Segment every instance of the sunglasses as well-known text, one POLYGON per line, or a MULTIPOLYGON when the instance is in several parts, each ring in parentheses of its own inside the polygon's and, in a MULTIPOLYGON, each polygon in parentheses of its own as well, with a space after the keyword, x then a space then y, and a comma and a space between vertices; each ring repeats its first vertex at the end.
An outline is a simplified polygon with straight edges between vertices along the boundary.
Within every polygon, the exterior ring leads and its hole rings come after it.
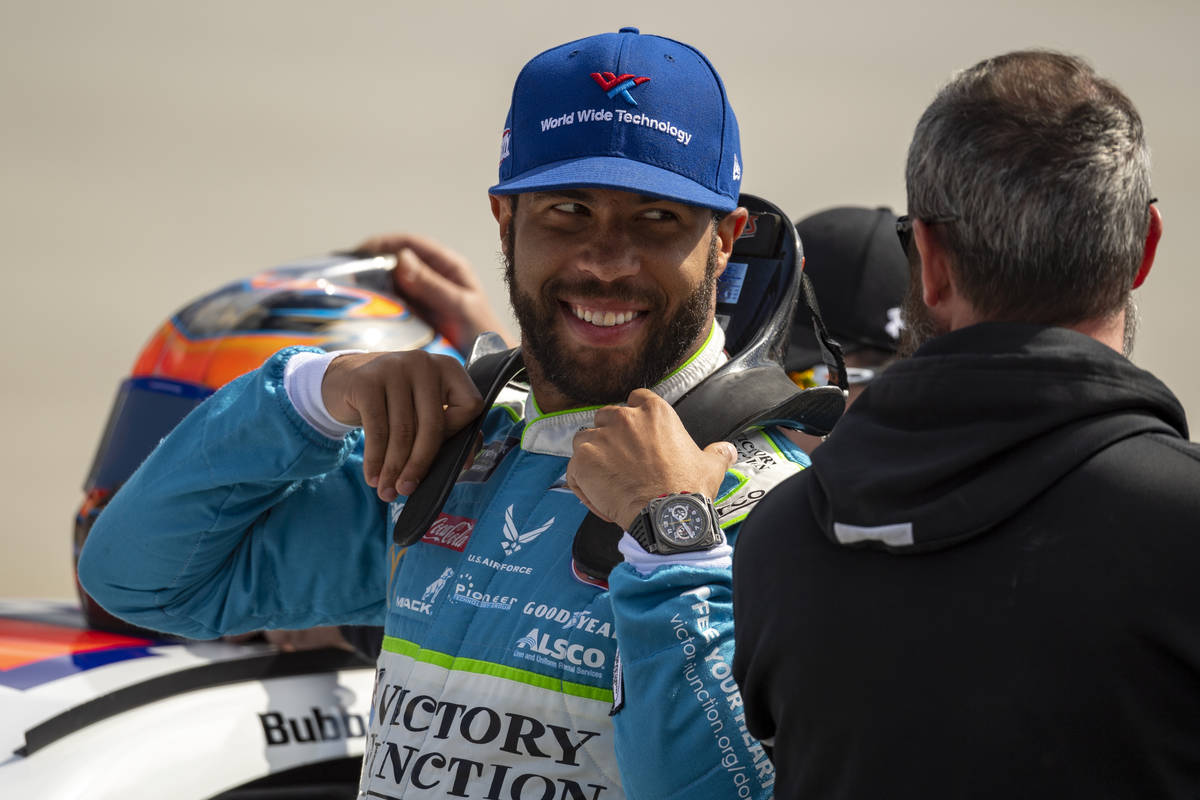
MULTIPOLYGON (((896 232, 903 251, 907 255, 910 251, 910 247, 913 237, 912 217, 905 215, 898 218, 895 224, 896 232)), ((925 224, 945 224, 958 221, 960 217, 956 214, 925 217, 919 217, 925 224)))

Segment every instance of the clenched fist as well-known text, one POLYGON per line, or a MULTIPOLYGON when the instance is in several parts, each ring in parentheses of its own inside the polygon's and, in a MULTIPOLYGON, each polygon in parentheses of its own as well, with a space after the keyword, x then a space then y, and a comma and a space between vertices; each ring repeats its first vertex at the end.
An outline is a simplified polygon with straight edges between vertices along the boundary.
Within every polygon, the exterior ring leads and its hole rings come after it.
POLYGON ((322 399, 329 414, 343 424, 361 426, 364 433, 364 478, 385 503, 412 492, 428 470, 445 438, 457 432, 483 411, 482 398, 463 367, 455 359, 418 350, 340 355, 329 364, 322 381, 322 399))
POLYGON ((695 492, 715 499, 726 471, 736 460, 736 450, 728 442, 716 442, 701 450, 690 437, 672 406, 649 389, 637 389, 632 392, 624 406, 606 406, 595 412, 595 427, 578 431, 573 440, 573 455, 567 468, 567 485, 591 511, 627 530, 649 500, 668 493, 695 492))

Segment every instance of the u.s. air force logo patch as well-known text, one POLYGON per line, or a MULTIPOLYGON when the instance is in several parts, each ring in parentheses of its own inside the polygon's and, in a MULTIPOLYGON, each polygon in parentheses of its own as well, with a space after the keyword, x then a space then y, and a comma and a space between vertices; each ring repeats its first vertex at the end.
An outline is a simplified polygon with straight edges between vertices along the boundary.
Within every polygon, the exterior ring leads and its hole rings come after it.
POLYGON ((720 526, 724 528, 742 521, 762 497, 779 483, 802 470, 803 466, 787 458, 771 435, 760 429, 753 429, 737 435, 730 440, 737 450, 739 458, 728 473, 720 495, 714 503, 718 515, 720 526), (729 485, 731 478, 737 480, 733 485, 729 485))

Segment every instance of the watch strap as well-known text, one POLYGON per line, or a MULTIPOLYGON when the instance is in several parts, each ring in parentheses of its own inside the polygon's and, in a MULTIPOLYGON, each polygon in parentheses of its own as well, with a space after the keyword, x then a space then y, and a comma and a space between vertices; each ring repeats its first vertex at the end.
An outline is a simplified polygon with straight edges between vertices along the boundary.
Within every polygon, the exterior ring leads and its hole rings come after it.
POLYGON ((622 561, 643 576, 649 575, 659 568, 665 566, 685 566, 706 569, 727 569, 731 567, 733 549, 726 541, 706 550, 665 554, 649 553, 626 532, 618 542, 617 549, 620 557, 618 564, 622 561))
POLYGON ((651 516, 657 507, 657 502, 661 497, 652 499, 641 511, 630 526, 628 533, 646 552, 653 554, 659 553, 656 539, 651 522, 651 516))

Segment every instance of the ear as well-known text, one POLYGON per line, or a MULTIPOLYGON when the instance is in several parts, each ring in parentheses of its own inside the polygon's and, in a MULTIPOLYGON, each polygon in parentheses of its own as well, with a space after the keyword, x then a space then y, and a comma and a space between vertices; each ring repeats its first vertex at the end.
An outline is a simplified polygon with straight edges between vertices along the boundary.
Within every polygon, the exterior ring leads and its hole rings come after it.
POLYGON ((743 207, 738 207, 729 213, 717 223, 718 253, 718 264, 717 275, 722 274, 727 264, 735 243, 744 230, 749 218, 749 211, 743 207))
POLYGON ((507 196, 502 196, 490 194, 488 196, 493 216, 499 224, 502 230, 506 228, 510 219, 512 214, 511 207, 511 202, 507 196))
POLYGON ((1153 264, 1157 247, 1163 232, 1163 223, 1160 210, 1152 203, 1149 207, 1150 217, 1142 261, 1132 285, 1133 290, 1139 288, 1147 277, 1153 264))
POLYGON ((956 294, 949 256, 929 225, 919 219, 913 219, 914 240, 921 260, 920 271, 922 283, 922 298, 926 306, 933 310, 950 302, 956 294))
POLYGON ((489 200, 492 213, 498 224, 500 237, 503 251, 508 252, 509 244, 507 240, 513 215, 513 205, 511 197, 489 194, 489 200))

